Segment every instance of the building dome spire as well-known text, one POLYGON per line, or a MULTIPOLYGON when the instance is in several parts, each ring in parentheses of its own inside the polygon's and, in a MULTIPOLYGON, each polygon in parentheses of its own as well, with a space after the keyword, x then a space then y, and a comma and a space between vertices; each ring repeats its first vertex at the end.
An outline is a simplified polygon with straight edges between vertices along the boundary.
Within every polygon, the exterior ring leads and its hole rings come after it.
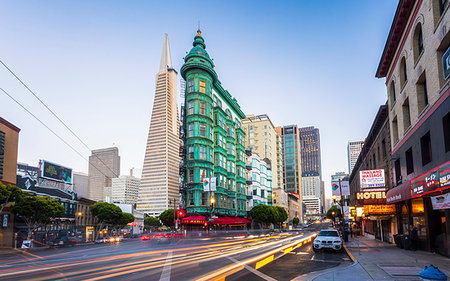
POLYGON ((171 59, 170 48, 168 39, 168 35, 166 32, 165 36, 162 55, 161 58, 161 59, 159 72, 163 72, 167 70, 168 69, 172 68, 172 63, 171 59))

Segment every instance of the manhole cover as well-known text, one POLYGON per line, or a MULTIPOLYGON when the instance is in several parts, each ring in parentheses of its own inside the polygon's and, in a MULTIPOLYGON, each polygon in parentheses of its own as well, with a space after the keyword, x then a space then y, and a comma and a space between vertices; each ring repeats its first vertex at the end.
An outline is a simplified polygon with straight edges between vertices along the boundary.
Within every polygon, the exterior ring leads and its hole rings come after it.
POLYGON ((388 274, 393 277, 410 276, 419 276, 419 274, 422 269, 416 266, 398 265, 377 265, 382 269, 388 274))

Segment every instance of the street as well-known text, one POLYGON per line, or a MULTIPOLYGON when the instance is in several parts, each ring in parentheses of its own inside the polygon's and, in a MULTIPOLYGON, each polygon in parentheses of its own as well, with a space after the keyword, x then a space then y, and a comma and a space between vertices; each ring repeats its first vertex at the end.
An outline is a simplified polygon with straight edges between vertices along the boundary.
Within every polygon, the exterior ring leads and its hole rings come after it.
POLYGON ((74 280, 195 280, 207 280, 227 277, 226 280, 261 280, 268 276, 276 280, 289 280, 305 273, 335 266, 342 262, 347 262, 346 254, 334 253, 314 253, 311 248, 311 238, 322 225, 313 225, 310 230, 298 232, 280 233, 275 235, 219 238, 207 238, 183 239, 167 244, 159 244, 149 241, 143 241, 136 239, 114 244, 87 245, 31 252, 19 252, 13 255, 1 256, 0 280, 53 280, 57 279, 74 280), (271 253, 277 257, 280 252, 285 254, 255 271, 254 266, 257 262, 263 260, 271 253), (304 242, 301 247, 294 247, 300 242, 304 242), (296 248, 289 252, 285 250, 292 247, 296 248))

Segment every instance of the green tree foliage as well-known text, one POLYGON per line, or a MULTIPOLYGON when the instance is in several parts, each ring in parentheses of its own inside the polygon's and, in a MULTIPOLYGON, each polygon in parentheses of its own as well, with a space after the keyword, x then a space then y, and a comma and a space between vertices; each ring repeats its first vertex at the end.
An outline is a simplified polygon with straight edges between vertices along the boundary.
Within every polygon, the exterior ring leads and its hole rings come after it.
POLYGON ((120 219, 119 220, 118 225, 119 227, 123 227, 130 223, 134 222, 135 218, 133 214, 122 212, 122 215, 120 219))
POLYGON ((283 207, 279 206, 277 206, 275 207, 278 213, 278 219, 277 223, 281 226, 281 224, 287 220, 288 219, 288 215, 286 211, 283 207))
POLYGON ((326 217, 330 219, 334 219, 334 217, 339 217, 340 218, 342 217, 341 210, 338 206, 335 205, 333 206, 327 211, 326 216, 326 217), (334 216, 333 216, 332 212, 334 211, 335 212, 334 216))
POLYGON ((6 205, 7 204, 14 201, 18 200, 25 195, 23 191, 19 188, 17 186, 9 185, 4 185, 1 181, 0 184, 0 213, 6 205))
POLYGON ((294 226, 297 226, 298 225, 300 221, 298 217, 294 217, 296 218, 293 218, 292 222, 294 226))
POLYGON ((60 217, 64 214, 65 208, 57 201, 49 197, 45 197, 33 196, 25 195, 16 200, 14 206, 12 206, 11 210, 14 214, 18 216, 24 220, 28 227, 28 239, 31 239, 31 229, 48 224, 51 220, 51 218, 55 218, 60 217))
POLYGON ((263 204, 255 206, 250 210, 250 215, 254 222, 266 224, 266 223, 270 223, 270 222, 272 218, 272 214, 269 209, 267 205, 261 205, 263 204))
POLYGON ((90 206, 90 210, 92 214, 93 215, 94 215, 102 225, 114 225, 118 223, 122 217, 122 213, 121 209, 117 206, 111 203, 103 202, 97 202, 90 206))
POLYGON ((159 219, 155 217, 146 217, 144 220, 144 224, 146 227, 153 228, 162 226, 162 225, 159 219))
POLYGON ((170 227, 174 226, 175 222, 174 221, 174 209, 168 209, 161 213, 158 218, 165 226, 170 227))

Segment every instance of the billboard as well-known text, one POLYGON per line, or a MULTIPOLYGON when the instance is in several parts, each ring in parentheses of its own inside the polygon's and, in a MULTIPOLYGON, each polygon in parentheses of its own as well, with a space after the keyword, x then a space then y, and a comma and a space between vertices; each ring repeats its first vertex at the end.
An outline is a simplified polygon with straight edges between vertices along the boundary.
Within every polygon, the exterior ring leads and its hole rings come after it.
POLYGON ((394 214, 395 212, 395 205, 365 205, 363 206, 364 214, 367 215, 377 215, 394 214))
POLYGON ((368 188, 385 187, 385 178, 384 169, 379 169, 377 170, 366 170, 360 171, 360 187, 363 188, 368 188))
POLYGON ((450 188, 450 161, 414 179, 410 181, 411 189, 411 193, 412 197, 416 197, 441 190, 446 190, 444 189, 450 188))
POLYGON ((335 196, 341 196, 341 191, 342 193, 342 196, 346 196, 350 195, 349 182, 350 181, 341 181, 339 184, 339 181, 332 181, 332 195, 335 196), (342 191, 341 190, 342 188, 342 191))
POLYGON ((41 164, 41 177, 44 178, 57 181, 68 183, 72 183, 72 169, 67 167, 62 166, 42 159, 41 164))

